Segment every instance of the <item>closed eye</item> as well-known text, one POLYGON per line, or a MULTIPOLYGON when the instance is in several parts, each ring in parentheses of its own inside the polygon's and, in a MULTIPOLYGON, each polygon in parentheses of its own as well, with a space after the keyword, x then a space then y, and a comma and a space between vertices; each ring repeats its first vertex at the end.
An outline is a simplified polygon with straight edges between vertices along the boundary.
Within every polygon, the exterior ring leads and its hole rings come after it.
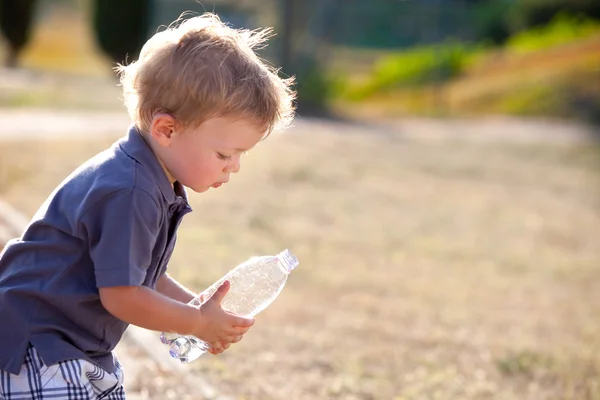
POLYGON ((227 156, 221 153, 217 153, 217 157, 222 160, 229 160, 233 157, 230 156, 227 156))

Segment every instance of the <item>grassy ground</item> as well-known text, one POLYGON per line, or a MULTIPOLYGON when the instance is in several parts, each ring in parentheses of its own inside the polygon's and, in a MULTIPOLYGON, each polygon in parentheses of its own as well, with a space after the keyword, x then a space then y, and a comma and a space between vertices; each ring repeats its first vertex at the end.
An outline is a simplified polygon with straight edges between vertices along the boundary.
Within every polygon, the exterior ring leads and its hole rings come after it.
MULTIPOLYGON (((599 184, 600 162, 598 145, 504 144, 463 142, 456 140, 408 140, 390 132, 372 133, 319 125, 272 138, 246 156, 242 173, 224 187, 199 196, 191 195, 192 212, 181 226, 178 246, 170 267, 173 275, 200 291, 232 267, 252 255, 272 254, 288 246, 302 261, 278 300, 257 319, 257 324, 241 343, 219 357, 205 356, 188 367, 238 399, 423 399, 590 400, 600 398, 600 251, 597 240, 600 229, 599 184)), ((111 142, 108 138, 83 142, 61 141, 0 143, 1 195, 26 212, 32 214, 42 200, 73 167, 111 142)))

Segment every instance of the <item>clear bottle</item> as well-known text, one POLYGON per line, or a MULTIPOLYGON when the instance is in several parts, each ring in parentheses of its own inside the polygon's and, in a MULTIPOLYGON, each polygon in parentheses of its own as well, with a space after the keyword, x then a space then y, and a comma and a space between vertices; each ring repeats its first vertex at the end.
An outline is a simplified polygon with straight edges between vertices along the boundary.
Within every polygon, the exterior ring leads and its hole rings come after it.
MULTIPOLYGON (((203 292, 206 299, 210 298, 225 280, 230 281, 230 288, 221 303, 223 309, 233 314, 244 317, 251 318, 267 308, 279 295, 287 281, 288 276, 298 265, 298 260, 289 250, 285 250, 275 256, 264 256, 251 258, 233 269, 203 292)), ((162 342, 171 346, 169 352, 171 357, 179 359, 182 363, 187 363, 196 359, 210 349, 210 345, 194 336, 183 336, 172 333, 162 332, 161 337, 162 342)), ((189 302, 194 305, 199 306, 201 301, 197 298, 189 302)))

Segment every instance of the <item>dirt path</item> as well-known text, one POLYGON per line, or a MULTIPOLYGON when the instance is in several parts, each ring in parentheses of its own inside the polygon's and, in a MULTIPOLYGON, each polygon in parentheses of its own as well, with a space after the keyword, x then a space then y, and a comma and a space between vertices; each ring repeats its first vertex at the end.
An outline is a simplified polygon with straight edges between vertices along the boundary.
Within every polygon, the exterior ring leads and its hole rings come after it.
MULTIPOLYGON (((583 142, 600 137, 600 128, 562 121, 552 120, 534 120, 505 117, 488 117, 475 119, 442 119, 406 118, 396 121, 339 122, 309 118, 298 118, 289 132, 298 133, 307 130, 319 129, 349 134, 369 132, 375 134, 387 134, 392 131, 401 133, 401 137, 417 140, 446 140, 495 141, 521 143, 536 142, 563 143, 583 142)), ((0 109, 0 140, 42 139, 46 137, 76 137, 80 138, 92 135, 121 135, 130 123, 129 117, 125 111, 80 111, 37 109, 0 109)))

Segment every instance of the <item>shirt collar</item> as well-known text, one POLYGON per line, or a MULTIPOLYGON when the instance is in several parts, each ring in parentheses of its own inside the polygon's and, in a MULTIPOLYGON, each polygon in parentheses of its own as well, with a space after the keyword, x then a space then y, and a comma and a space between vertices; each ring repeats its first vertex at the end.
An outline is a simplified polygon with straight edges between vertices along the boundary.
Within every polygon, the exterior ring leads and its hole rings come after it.
POLYGON ((132 125, 129 129, 127 137, 120 142, 120 147, 123 151, 150 171, 168 204, 179 202, 181 198, 188 207, 187 194, 185 188, 177 180, 172 186, 157 157, 154 153, 151 148, 135 125, 132 125))

